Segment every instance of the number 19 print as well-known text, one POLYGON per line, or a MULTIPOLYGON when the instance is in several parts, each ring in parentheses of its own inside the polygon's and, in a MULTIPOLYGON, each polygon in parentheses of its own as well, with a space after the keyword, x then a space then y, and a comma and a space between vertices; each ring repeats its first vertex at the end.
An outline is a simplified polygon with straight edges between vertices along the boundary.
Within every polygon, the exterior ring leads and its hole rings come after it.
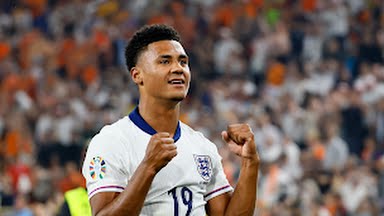
POLYGON ((174 203, 174 216, 179 216, 179 202, 178 191, 181 196, 182 201, 185 206, 187 207, 187 212, 186 210, 185 216, 189 216, 191 213, 193 201, 193 196, 192 192, 189 188, 184 186, 181 189, 176 187, 169 191, 168 192, 169 195, 173 195, 172 196, 174 203))

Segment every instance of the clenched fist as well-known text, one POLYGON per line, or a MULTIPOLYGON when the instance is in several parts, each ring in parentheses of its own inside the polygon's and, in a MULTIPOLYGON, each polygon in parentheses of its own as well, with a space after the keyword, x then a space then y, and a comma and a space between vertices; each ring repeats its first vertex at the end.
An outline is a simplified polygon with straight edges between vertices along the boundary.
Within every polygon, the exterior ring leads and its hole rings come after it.
POLYGON ((223 140, 227 143, 230 150, 239 156, 243 158, 254 159, 259 160, 259 158, 254 140, 254 135, 249 125, 247 124, 232 124, 227 127, 227 130, 222 132, 222 136, 223 140))
POLYGON ((170 134, 166 132, 159 132, 151 137, 147 147, 145 156, 143 161, 149 165, 149 167, 153 168, 156 173, 159 171, 171 161, 177 154, 177 150, 176 146, 172 137, 170 137, 170 134))

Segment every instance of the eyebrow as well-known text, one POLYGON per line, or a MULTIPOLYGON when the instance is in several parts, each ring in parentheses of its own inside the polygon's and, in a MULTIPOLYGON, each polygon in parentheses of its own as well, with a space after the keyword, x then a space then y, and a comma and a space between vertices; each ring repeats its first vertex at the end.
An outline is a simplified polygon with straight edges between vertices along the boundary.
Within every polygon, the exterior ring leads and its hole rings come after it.
MULTIPOLYGON (((184 54, 180 54, 178 57, 178 59, 188 59, 189 57, 188 56, 184 54)), ((163 55, 160 55, 159 58, 164 58, 168 59, 172 58, 172 56, 167 54, 163 55)))

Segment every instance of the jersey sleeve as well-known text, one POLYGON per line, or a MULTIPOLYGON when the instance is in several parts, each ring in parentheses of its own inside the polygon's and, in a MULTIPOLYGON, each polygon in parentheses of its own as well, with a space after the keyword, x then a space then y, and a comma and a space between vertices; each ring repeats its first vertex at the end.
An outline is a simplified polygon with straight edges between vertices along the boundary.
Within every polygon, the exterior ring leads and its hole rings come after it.
POLYGON ((212 153, 213 157, 212 163, 213 167, 213 176, 207 186, 207 191, 205 195, 204 193, 204 200, 207 201, 217 196, 227 192, 232 192, 233 190, 232 186, 229 183, 224 172, 223 167, 221 161, 222 159, 217 150, 216 146, 212 143, 213 147, 212 153))
POLYGON ((123 165, 122 158, 120 155, 122 151, 122 146, 119 141, 113 133, 103 133, 103 130, 93 138, 89 144, 83 165, 82 172, 85 179, 89 198, 100 192, 122 192, 126 186, 128 175, 125 170, 123 165))

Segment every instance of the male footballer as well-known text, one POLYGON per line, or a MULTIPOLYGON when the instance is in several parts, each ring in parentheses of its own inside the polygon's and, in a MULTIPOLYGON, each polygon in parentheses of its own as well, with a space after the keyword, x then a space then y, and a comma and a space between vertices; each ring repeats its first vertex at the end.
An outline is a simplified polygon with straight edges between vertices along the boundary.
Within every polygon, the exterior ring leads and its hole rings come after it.
POLYGON ((190 216, 253 215, 256 200, 259 160, 252 130, 247 124, 236 124, 230 125, 221 134, 223 139, 233 153, 241 157, 241 170, 237 185, 234 190, 226 179, 216 145, 211 142, 201 134, 180 121, 180 104, 186 96, 189 88, 191 78, 188 57, 181 43, 179 35, 173 28, 166 25, 152 25, 141 28, 133 35, 126 48, 126 63, 132 79, 137 85, 140 93, 139 104, 130 114, 110 125, 104 126, 98 134, 93 137, 88 148, 83 167, 83 174, 86 179, 88 194, 93 215, 164 216, 190 216))

